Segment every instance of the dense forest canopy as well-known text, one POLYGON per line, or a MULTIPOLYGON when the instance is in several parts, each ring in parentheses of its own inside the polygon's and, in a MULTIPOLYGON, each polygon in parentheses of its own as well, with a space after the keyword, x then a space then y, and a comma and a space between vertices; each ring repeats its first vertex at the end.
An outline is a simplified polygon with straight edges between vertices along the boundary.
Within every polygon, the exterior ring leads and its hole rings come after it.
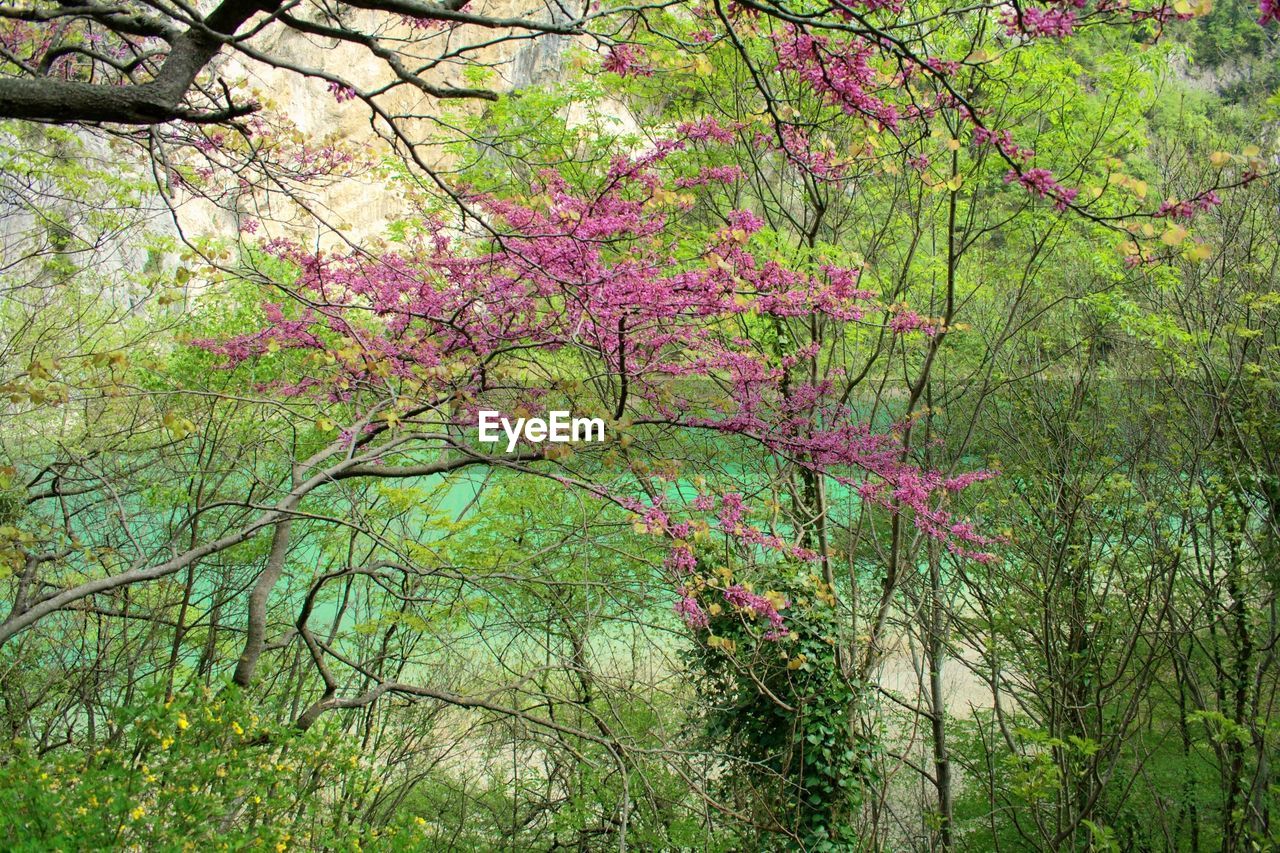
POLYGON ((7 849, 844 850, 1262 850, 1278 845, 1280 497, 1280 6, 1270 0, 1063 0, 965 5, 881 0, 532 4, 395 0, 186 3, 0 0, 0 788, 0 844, 7 849), (554 411, 602 424, 604 441, 482 441, 482 418, 536 419, 554 411))

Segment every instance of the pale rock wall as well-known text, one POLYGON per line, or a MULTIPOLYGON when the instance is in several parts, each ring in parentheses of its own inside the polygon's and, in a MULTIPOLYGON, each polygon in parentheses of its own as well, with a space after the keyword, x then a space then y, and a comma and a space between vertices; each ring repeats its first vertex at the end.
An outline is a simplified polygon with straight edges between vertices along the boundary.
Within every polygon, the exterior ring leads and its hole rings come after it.
MULTIPOLYGON (((297 200, 279 189, 241 194, 228 185, 235 199, 215 204, 189 193, 175 199, 183 229, 193 236, 234 237, 247 217, 259 221, 261 235, 289 237, 324 246, 363 242, 384 235, 387 223, 405 214, 400 195, 371 173, 301 187, 297 200)), ((505 31, 462 26, 452 31, 414 29, 393 16, 350 9, 349 26, 385 34, 388 45, 399 44, 407 67, 471 45, 482 45, 461 61, 436 67, 422 76, 432 85, 471 86, 463 73, 467 64, 481 63, 494 72, 486 87, 502 93, 556 81, 563 73, 565 52, 574 39, 556 35, 502 39, 505 31)), ((365 103, 355 100, 340 103, 324 80, 268 65, 239 54, 225 53, 218 61, 217 74, 228 81, 244 80, 268 109, 286 117, 310 144, 353 146, 374 161, 391 151, 380 135, 386 133, 386 124, 375 121, 365 103)), ((368 92, 396 79, 384 62, 360 46, 303 34, 285 27, 272 27, 251 42, 252 48, 296 69, 318 70, 345 79, 368 92)), ((483 110, 487 101, 440 101, 406 84, 378 97, 378 104, 394 117, 424 162, 431 167, 447 165, 429 138, 439 130, 432 120, 443 108, 483 110)), ((468 6, 467 11, 495 17, 545 17, 545 12, 505 0, 468 6)))

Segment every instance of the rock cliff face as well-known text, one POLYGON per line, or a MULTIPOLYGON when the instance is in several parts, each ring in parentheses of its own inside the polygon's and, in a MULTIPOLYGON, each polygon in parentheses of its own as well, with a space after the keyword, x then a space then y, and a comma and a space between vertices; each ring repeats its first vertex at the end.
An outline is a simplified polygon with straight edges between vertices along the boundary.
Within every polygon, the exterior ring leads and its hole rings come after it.
MULTIPOLYGON (((268 110, 287 119, 310 147, 341 146, 374 163, 391 152, 390 139, 403 157, 409 147, 429 166, 442 166, 440 152, 429 142, 442 108, 484 110, 486 101, 441 101, 397 79, 387 63, 363 48, 333 39, 313 37, 283 27, 267 30, 249 44, 290 71, 227 52, 218 62, 214 72, 224 80, 244 84, 268 110), (377 118, 362 101, 338 98, 323 74, 341 77, 366 92, 384 91, 376 100, 385 117, 377 118), (386 117, 394 119, 400 138, 390 130, 386 117)), ((204 236, 234 235, 249 220, 269 236, 287 236, 326 246, 383 235, 387 222, 403 215, 399 195, 367 172, 285 191, 279 187, 244 191, 228 186, 217 204, 189 194, 178 198, 179 222, 187 233, 204 236)), ((464 74, 468 67, 483 66, 490 70, 487 87, 500 94, 558 80, 571 38, 554 34, 538 35, 472 27, 424 28, 385 14, 347 10, 345 24, 378 35, 407 68, 428 67, 421 79, 432 85, 469 86, 464 74)), ((506 0, 468 6, 467 11, 497 18, 546 16, 545 10, 530 10, 506 0)))
MULTIPOLYGON (((100 279, 103 290, 128 305, 133 300, 126 274, 163 269, 162 246, 153 238, 175 237, 177 231, 164 200, 153 190, 148 172, 136 156, 137 148, 103 136, 60 128, 51 130, 41 125, 16 122, 0 126, 0 292, 16 283, 37 292, 71 274, 72 269, 90 270, 100 279), (68 162, 77 164, 79 168, 65 169, 68 162)), ((3 352, 4 330, 0 330, 0 356, 3 352)))
MULTIPOLYGON (((147 191, 155 175, 164 174, 137 145, 94 131, 54 131, 19 123, 0 128, 0 243, 4 275, 37 279, 47 258, 58 256, 101 279, 105 292, 131 306, 130 280, 145 273, 174 281, 183 241, 209 238, 234 241, 240 232, 252 230, 258 238, 289 237, 312 247, 333 248, 348 242, 360 244, 385 236, 388 222, 405 216, 405 200, 371 169, 353 169, 342 177, 285 186, 265 179, 245 184, 234 170, 195 159, 190 167, 206 166, 207 183, 196 193, 172 181, 163 193, 147 191), (100 172, 112 180, 89 179, 83 192, 70 193, 29 172, 29 163, 7 169, 5 162, 19 163, 23 151, 33 151, 55 163, 60 158, 82 162, 90 175, 100 172), (115 180, 136 181, 139 188, 123 202, 113 184, 115 180)), ((385 61, 359 46, 276 27, 266 28, 249 43, 254 52, 271 58, 271 65, 225 49, 210 71, 229 85, 241 87, 262 105, 270 123, 279 118, 293 127, 288 136, 314 150, 334 147, 354 151, 368 164, 410 151, 430 167, 447 167, 437 144, 443 110, 486 110, 487 100, 441 101, 398 79, 385 61), (377 105, 399 130, 399 139, 362 101, 337 97, 326 77, 340 77, 367 92, 378 91, 377 105)), ((474 86, 466 70, 480 65, 488 71, 485 85, 499 93, 552 84, 564 77, 567 53, 576 40, 565 36, 475 28, 424 28, 393 16, 341 7, 346 25, 378 35, 410 69, 427 68, 421 77, 431 85, 474 86)), ((494 17, 545 18, 546 10, 518 5, 528 0, 473 0, 467 11, 494 17)), ((636 127, 622 108, 609 111, 623 129, 636 127)), ((574 106, 569 120, 592 121, 585 106, 574 106)), ((201 287, 194 277, 183 288, 201 287)))

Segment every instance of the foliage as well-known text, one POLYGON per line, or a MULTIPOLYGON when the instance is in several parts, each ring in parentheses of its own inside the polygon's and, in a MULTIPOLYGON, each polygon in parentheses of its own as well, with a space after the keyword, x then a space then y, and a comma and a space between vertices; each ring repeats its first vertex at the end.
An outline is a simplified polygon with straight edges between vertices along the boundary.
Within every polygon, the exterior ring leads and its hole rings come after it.
MULTIPOLYGON (((791 641, 782 650, 761 638, 760 614, 748 604, 722 605, 710 596, 708 638, 688 655, 691 674, 698 688, 702 734, 712 752, 723 756, 725 767, 715 787, 748 809, 758 835, 751 843, 757 849, 839 850, 857 844, 852 817, 861 805, 864 792, 876 784, 870 756, 878 746, 861 738, 854 721, 867 699, 866 690, 851 679, 835 638, 840 630, 831 589, 817 576, 805 576, 800 582, 767 591, 764 597, 786 603, 791 641)), ((721 566, 687 582, 706 601, 706 593, 721 587, 749 592, 751 583, 736 577, 730 568, 721 566)))
MULTIPOLYGON (((318 7, 263 16, 260 28, 334 39, 387 64, 385 89, 341 65, 307 68, 245 38, 147 41, 114 7, 26 5, 0 15, 0 112, 42 118, 52 92, 75 101, 66 117, 97 123, 104 109, 134 127, 0 127, 5 253, 0 273, 0 587, 8 603, 0 628, 5 847, 407 849, 1262 849, 1274 844, 1280 497, 1274 117, 1269 111, 1271 35, 1241 3, 1035 3, 1005 8, 876 2, 840 6, 753 4, 602 7, 506 23, 461 8, 378 3, 365 18, 318 7), (249 116, 250 87, 203 71, 222 50, 321 82, 336 110, 368 109, 381 142, 304 134, 272 104, 249 116), (605 422, 604 442, 486 446, 475 430, 482 409, 521 419, 560 408, 605 422), (313 232, 327 201, 364 179, 385 182, 395 207, 387 233, 313 232), (558 76, 497 97, 498 68, 526 73, 531 55, 558 57, 558 76), (231 213, 221 233, 193 239, 179 196, 231 213), (141 113, 136 101, 182 65, 191 76, 141 113), (403 88, 459 107, 394 102, 403 88), (75 99, 112 90, 106 107, 75 99)), ((236 34, 262 9, 227 0, 211 19, 236 34)))

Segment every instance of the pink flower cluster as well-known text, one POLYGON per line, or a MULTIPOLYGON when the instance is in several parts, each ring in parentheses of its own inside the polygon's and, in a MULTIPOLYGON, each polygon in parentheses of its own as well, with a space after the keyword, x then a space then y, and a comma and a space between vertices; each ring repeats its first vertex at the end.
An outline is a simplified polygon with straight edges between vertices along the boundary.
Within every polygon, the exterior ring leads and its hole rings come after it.
POLYGON ((1015 169, 1008 170, 1004 178, 1006 183, 1017 182, 1030 192, 1042 198, 1052 199, 1056 210, 1065 211, 1078 195, 1078 189, 1066 188, 1059 184, 1050 170, 1042 168, 1033 168, 1020 173, 1015 169))
MULTIPOLYGON (((775 602, 767 597, 753 592, 738 583, 722 590, 723 600, 738 612, 751 618, 765 619, 769 626, 763 635, 764 640, 774 642, 786 637, 788 633, 783 616, 775 602)), ((709 615, 689 588, 682 586, 677 589, 678 598, 674 608, 676 613, 691 630, 705 630, 711 621, 709 615)), ((782 600, 781 608, 788 607, 790 602, 782 600)))
POLYGON ((681 587, 677 592, 679 596, 675 606, 675 611, 689 628, 695 630, 703 630, 709 626, 709 617, 707 613, 685 587, 681 587))
POLYGON ((610 47, 601 66, 603 71, 624 76, 649 76, 653 75, 653 69, 644 60, 644 54, 640 47, 632 44, 620 43, 610 47))
POLYGON ((730 127, 726 127, 712 117, 705 117, 698 120, 680 124, 677 128, 678 136, 689 141, 702 142, 706 141, 729 145, 735 142, 735 132, 742 129, 742 125, 736 124, 730 127))
POLYGON ((973 141, 977 146, 993 145, 1007 157, 1012 160, 1027 161, 1035 154, 1034 150, 1018 146, 1013 139, 1011 130, 993 131, 977 125, 973 131, 973 141))
POLYGON ((341 103, 356 99, 357 95, 353 89, 345 85, 335 81, 328 82, 328 90, 333 96, 336 102, 341 103))
POLYGON ((700 170, 696 176, 679 178, 674 183, 675 187, 683 189, 702 186, 712 183, 722 183, 727 184, 736 182, 743 179, 744 173, 740 166, 733 165, 708 167, 700 170))
POLYGON ((811 35, 794 26, 789 26, 774 40, 779 70, 796 72, 815 91, 850 115, 859 115, 892 129, 898 126, 900 115, 898 109, 872 92, 877 72, 868 64, 875 51, 872 44, 859 37, 833 43, 828 37, 811 35))
POLYGON ((1191 221, 1197 213, 1205 212, 1222 204, 1220 196, 1214 191, 1210 190, 1201 193, 1191 199, 1185 200, 1169 199, 1162 203, 1155 216, 1160 217, 1167 217, 1180 221, 1191 221))
MULTIPOLYGON (((753 592, 740 585, 736 584, 723 590, 723 597, 728 604, 754 617, 764 618, 771 626, 764 636, 766 640, 775 641, 786 636, 787 632, 784 627, 784 618, 772 600, 753 592)), ((786 607, 789 603, 784 601, 782 606, 786 607)))
MULTIPOLYGON (((838 157, 835 152, 813 145, 806 130, 789 124, 781 127, 782 150, 790 161, 804 169, 817 178, 827 181, 837 181, 848 175, 849 165, 838 157)), ((767 134, 759 133, 756 137, 757 143, 763 147, 771 147, 773 142, 767 134)))
POLYGON ((928 337, 936 336, 940 330, 937 324, 923 317, 913 310, 900 310, 893 315, 888 324, 891 331, 897 334, 904 334, 914 331, 919 331, 928 337))
POLYGON ((1154 21, 1162 25, 1174 21, 1187 21, 1195 17, 1195 12, 1179 12, 1172 3, 1166 2, 1147 9, 1134 10, 1130 11, 1130 20, 1135 22, 1144 21, 1154 21))
POLYGON ((1023 35, 1033 37, 1067 38, 1073 34, 1077 19, 1076 13, 1068 9, 1028 6, 1020 11, 1010 10, 1002 16, 1001 23, 1005 25, 1006 34, 1010 36, 1023 35))
POLYGON ((665 560, 665 566, 676 575, 688 574, 696 569, 697 561, 692 551, 688 545, 682 543, 676 545, 669 551, 665 560))

